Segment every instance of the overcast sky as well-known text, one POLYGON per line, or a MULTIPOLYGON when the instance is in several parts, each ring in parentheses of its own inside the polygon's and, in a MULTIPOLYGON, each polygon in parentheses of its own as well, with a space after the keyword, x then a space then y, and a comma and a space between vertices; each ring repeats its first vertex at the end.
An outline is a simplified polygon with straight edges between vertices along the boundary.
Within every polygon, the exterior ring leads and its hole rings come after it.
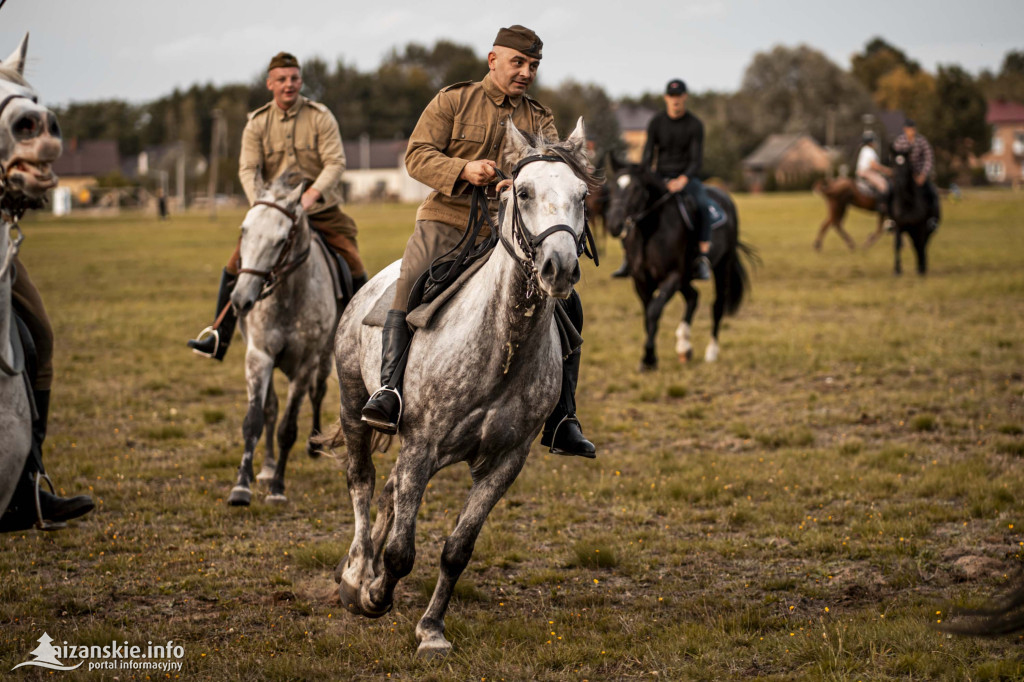
POLYGON ((541 79, 550 86, 567 79, 599 84, 613 97, 660 90, 668 79, 681 76, 693 90, 736 90, 753 55, 777 45, 807 44, 822 51, 842 67, 873 37, 879 34, 931 70, 938 64, 956 63, 976 74, 982 69, 998 70, 1007 50, 1024 50, 1024 0, 843 0, 629 0, 474 2, 466 0, 386 0, 382 1, 322 0, 7 0, 0 12, 0 58, 11 53, 26 30, 31 34, 26 74, 45 102, 52 104, 113 98, 143 103, 196 83, 247 82, 262 72, 271 55, 285 49, 301 59, 317 55, 332 63, 339 59, 364 71, 374 70, 390 49, 415 41, 429 46, 441 38, 472 46, 483 57, 499 27, 519 23, 534 29, 545 42, 541 79))

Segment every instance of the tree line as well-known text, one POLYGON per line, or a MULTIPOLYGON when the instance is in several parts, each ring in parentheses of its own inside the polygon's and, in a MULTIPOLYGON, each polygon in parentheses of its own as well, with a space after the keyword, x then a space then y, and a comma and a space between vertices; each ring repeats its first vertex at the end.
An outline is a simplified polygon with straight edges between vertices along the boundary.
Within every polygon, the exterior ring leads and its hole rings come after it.
MULTIPOLYGON (((689 106, 706 124, 704 175, 742 186, 740 162, 770 134, 805 132, 825 144, 831 120, 834 142, 852 155, 863 131, 865 114, 897 109, 912 117, 935 148, 940 185, 966 173, 968 157, 987 151, 991 134, 985 121, 986 101, 995 98, 1024 102, 1024 51, 1007 53, 999 72, 984 71, 976 77, 956 65, 941 66, 932 74, 898 47, 874 37, 845 69, 811 46, 781 46, 753 55, 738 91, 691 93, 689 106)), ((478 79, 487 72, 486 60, 467 46, 442 40, 430 47, 414 43, 392 50, 374 71, 364 72, 340 59, 332 64, 319 57, 303 61, 304 94, 327 105, 337 115, 343 138, 353 141, 365 133, 372 139, 408 138, 426 104, 445 84, 478 79)), ((122 157, 173 144, 190 159, 209 159, 214 110, 219 110, 227 123, 227 150, 218 167, 218 192, 237 192, 237 162, 246 113, 270 100, 262 73, 246 83, 219 86, 198 84, 144 104, 116 100, 75 103, 56 109, 67 140, 116 140, 122 157)), ((577 117, 583 115, 598 154, 623 152, 614 107, 623 104, 661 109, 661 83, 644 84, 655 89, 641 96, 612 100, 600 85, 567 81, 553 87, 540 78, 530 93, 553 110, 559 131, 571 130, 577 117)), ((191 187, 206 188, 206 168, 201 164, 189 164, 191 187)), ((106 183, 126 182, 115 176, 106 183)))

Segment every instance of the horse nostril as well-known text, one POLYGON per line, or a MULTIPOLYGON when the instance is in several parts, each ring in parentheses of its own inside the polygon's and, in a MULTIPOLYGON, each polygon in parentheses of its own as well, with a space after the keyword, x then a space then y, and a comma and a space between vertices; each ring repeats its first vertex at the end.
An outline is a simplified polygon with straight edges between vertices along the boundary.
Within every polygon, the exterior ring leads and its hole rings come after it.
POLYGON ((42 132, 43 128, 42 122, 38 114, 34 112, 28 112, 17 118, 12 124, 11 129, 16 139, 21 140, 27 140, 38 136, 42 132))
POLYGON ((548 257, 545 261, 541 269, 540 274, 543 279, 551 281, 550 280, 557 276, 558 272, 558 267, 553 258, 548 257))
POLYGON ((571 277, 572 284, 574 285, 580 281, 581 275, 581 269, 578 259, 574 265, 571 277))

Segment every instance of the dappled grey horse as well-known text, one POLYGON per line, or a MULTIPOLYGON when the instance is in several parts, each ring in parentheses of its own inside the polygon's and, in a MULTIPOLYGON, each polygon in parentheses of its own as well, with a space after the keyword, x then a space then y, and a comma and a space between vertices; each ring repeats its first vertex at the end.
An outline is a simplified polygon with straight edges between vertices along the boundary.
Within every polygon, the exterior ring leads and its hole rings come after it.
POLYGON ((326 254, 319 241, 314 240, 300 202, 304 184, 291 185, 297 176, 286 175, 268 187, 258 187, 258 198, 243 220, 240 252, 242 266, 230 300, 240 319, 240 331, 247 344, 245 361, 248 407, 243 425, 244 451, 236 482, 227 501, 232 505, 250 504, 254 450, 265 426, 266 436, 264 465, 258 480, 270 482, 266 502, 285 502, 284 478, 288 455, 297 438, 297 419, 303 396, 308 393, 312 404, 313 426, 306 452, 314 458, 318 453, 311 440, 320 434, 320 410, 331 368, 331 341, 340 314, 326 254), (277 457, 275 461, 273 438, 279 405, 273 383, 273 369, 280 368, 289 379, 289 392, 283 417, 277 432, 277 457))
POLYGON ((3 225, 0 231, 0 514, 6 509, 23 470, 31 446, 32 410, 21 358, 16 356, 11 334, 16 332, 12 311, 12 292, 14 260, 21 242, 21 232, 15 221, 26 208, 39 202, 48 190, 58 183, 51 164, 59 157, 62 148, 56 118, 48 109, 36 103, 36 93, 23 77, 28 38, 27 33, 18 48, 0 64, 0 209, 3 225))
POLYGON ((361 289, 344 314, 334 344, 341 391, 340 431, 334 434, 330 445, 347 444, 348 486, 354 510, 354 537, 347 556, 335 570, 343 605, 353 613, 376 618, 391 610, 396 583, 411 571, 415 559, 415 521, 427 483, 438 470, 458 462, 468 463, 473 483, 454 530, 443 546, 439 577, 431 601, 416 628, 420 655, 444 654, 452 647, 444 636, 444 616, 456 582, 468 562, 484 520, 520 472, 533 442, 559 397, 563 353, 554 317, 557 299, 567 299, 580 275, 579 256, 585 229, 584 202, 587 193, 584 127, 582 120, 564 143, 531 142, 510 123, 504 150, 505 162, 517 167, 512 188, 502 194, 507 209, 500 227, 501 247, 495 247, 486 263, 412 339, 404 382, 404 410, 400 428, 401 450, 378 502, 378 514, 371 531, 370 510, 376 475, 372 457, 374 431, 360 419, 360 410, 380 382, 381 332, 363 322, 381 298, 390 303, 389 286, 398 278, 400 262, 392 264, 361 289))

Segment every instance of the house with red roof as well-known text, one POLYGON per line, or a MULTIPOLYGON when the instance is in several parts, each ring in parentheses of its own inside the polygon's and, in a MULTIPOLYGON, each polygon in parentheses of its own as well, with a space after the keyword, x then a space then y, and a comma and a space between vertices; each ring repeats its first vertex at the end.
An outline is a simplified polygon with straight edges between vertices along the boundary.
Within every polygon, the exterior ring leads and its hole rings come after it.
POLYGON ((988 104, 986 120, 992 128, 992 138, 990 150, 979 158, 979 162, 984 165, 986 176, 990 183, 1020 186, 1024 180, 1024 104, 1000 100, 990 100, 988 104))

